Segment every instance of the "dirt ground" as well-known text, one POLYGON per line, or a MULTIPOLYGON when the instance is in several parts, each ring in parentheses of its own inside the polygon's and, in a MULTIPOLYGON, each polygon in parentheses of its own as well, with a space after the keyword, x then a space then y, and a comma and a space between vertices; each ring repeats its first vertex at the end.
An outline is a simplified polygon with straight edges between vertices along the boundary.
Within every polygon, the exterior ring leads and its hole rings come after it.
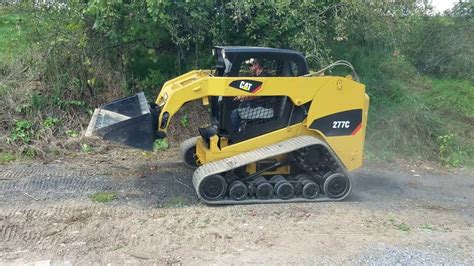
POLYGON ((192 172, 176 161, 176 150, 172 149, 158 155, 133 151, 123 154, 110 152, 106 155, 78 156, 72 159, 25 165, 0 165, 0 264, 25 263, 47 265, 59 263, 217 264, 391 264, 474 264, 474 174, 461 170, 448 172, 425 165, 393 165, 370 163, 353 173, 353 193, 344 202, 275 204, 211 207, 201 204, 196 198, 191 182, 192 172), (103 203, 92 202, 91 196, 99 192, 109 192, 117 197, 111 201, 103 203))

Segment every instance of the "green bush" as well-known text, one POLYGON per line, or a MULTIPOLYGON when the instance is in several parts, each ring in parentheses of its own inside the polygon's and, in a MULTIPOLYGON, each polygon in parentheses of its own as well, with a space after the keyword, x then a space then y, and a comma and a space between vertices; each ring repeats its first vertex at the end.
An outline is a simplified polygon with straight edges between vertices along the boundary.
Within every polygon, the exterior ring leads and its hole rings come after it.
POLYGON ((418 69, 425 73, 447 77, 473 80, 474 58, 474 53, 472 47, 472 43, 474 43, 474 34, 469 34, 472 30, 474 19, 471 18, 447 16, 425 17, 416 28, 414 26, 415 33, 411 42, 404 49, 418 69))

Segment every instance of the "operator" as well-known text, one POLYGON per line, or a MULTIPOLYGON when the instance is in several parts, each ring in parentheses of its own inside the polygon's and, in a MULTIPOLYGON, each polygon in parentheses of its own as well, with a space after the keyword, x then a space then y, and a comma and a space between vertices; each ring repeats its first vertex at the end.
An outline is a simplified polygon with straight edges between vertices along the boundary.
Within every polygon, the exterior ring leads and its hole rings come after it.
MULTIPOLYGON (((235 109, 231 112, 231 119, 234 131, 240 132, 245 131, 246 123, 241 120, 261 119, 265 119, 273 117, 273 108, 265 108, 264 104, 261 100, 257 102, 255 100, 260 97, 254 96, 236 96, 233 101, 240 101, 239 107, 235 109)), ((250 70, 255 77, 265 77, 269 76, 257 58, 251 58, 245 61, 246 65, 248 65, 250 70)))
MULTIPOLYGON (((255 77, 265 77, 269 76, 268 74, 258 60, 259 59, 251 58, 250 59, 245 61, 246 65, 248 65, 250 70, 255 77)), ((256 96, 236 96, 234 100, 244 101, 245 100, 252 100, 258 97, 256 96)))

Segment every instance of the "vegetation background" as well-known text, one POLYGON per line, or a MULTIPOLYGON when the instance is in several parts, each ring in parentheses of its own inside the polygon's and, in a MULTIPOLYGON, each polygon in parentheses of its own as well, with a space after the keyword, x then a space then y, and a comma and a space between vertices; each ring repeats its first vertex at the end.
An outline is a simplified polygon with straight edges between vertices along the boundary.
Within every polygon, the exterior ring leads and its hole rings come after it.
MULTIPOLYGON (((210 52, 213 45, 241 45, 264 46, 295 49, 311 56, 310 65, 316 70, 339 58, 351 61, 358 71, 371 99, 367 137, 366 156, 370 159, 388 160, 400 157, 419 160, 433 160, 448 166, 474 166, 474 3, 460 3, 444 14, 435 14, 427 1, 403 0, 396 1, 382 0, 271 1, 265 0, 166 1, 158 0, 72 0, 63 3, 35 5, 33 1, 18 1, 17 5, 0 5, 0 163, 35 158, 49 159, 77 153, 97 152, 98 146, 80 137, 80 133, 87 125, 93 108, 104 102, 142 90, 150 99, 154 98, 165 81, 189 70, 212 67, 213 61, 210 52)), ((191 128, 202 122, 199 115, 189 107, 180 116, 175 130, 189 135, 194 133, 191 128)))

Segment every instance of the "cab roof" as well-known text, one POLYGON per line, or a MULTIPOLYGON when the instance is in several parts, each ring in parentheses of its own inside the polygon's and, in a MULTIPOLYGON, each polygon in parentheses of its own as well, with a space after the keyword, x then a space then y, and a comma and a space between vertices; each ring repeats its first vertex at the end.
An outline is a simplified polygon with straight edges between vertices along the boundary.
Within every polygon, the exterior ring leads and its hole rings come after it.
POLYGON ((294 50, 288 49, 273 48, 267 47, 262 47, 242 46, 214 46, 214 49, 218 49, 223 51, 226 53, 262 53, 283 54, 287 54, 298 55, 302 57, 304 57, 304 55, 300 52, 294 50))

